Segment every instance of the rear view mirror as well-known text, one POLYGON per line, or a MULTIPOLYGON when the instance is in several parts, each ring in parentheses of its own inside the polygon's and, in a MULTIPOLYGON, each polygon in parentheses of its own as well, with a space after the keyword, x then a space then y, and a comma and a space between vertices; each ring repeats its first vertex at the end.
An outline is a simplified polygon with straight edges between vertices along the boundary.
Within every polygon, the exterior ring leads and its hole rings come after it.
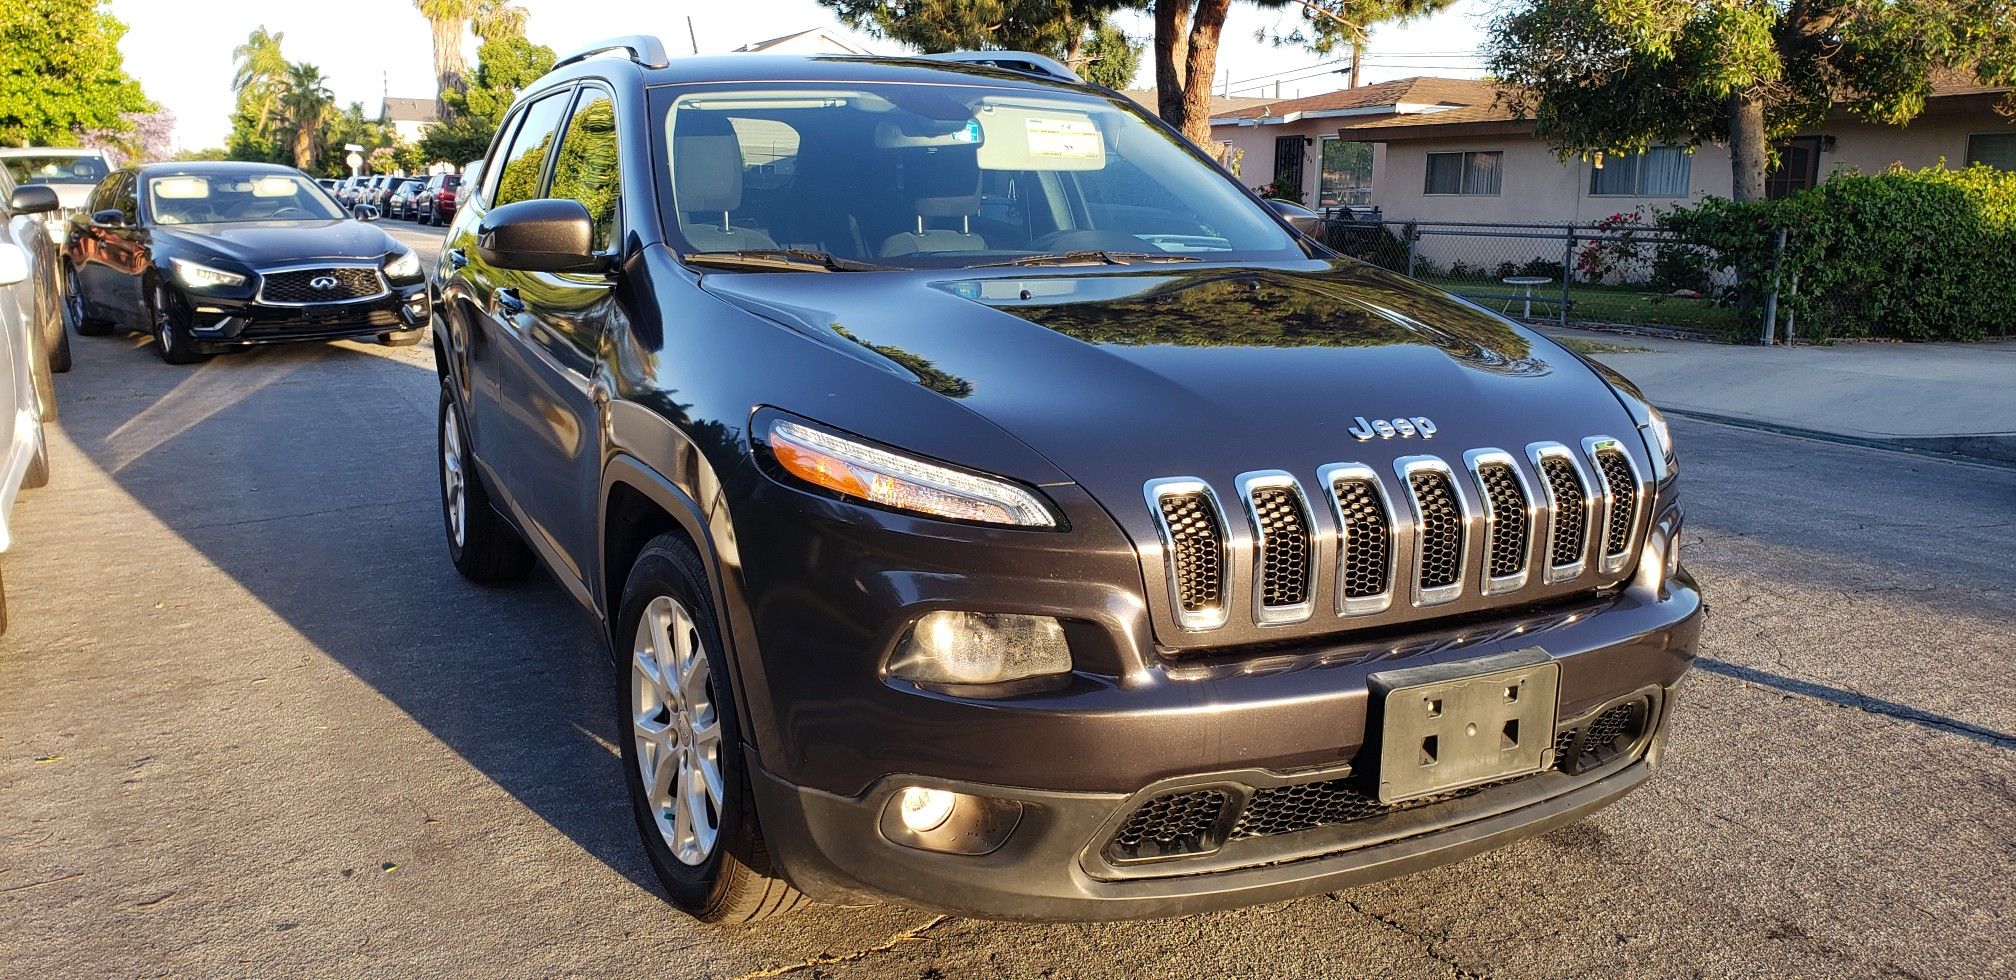
POLYGON ((60 209, 60 201, 54 188, 44 185, 28 185, 16 188, 12 193, 9 200, 9 209, 17 214, 36 214, 52 212, 60 209))
POLYGON ((604 269, 604 260, 593 253, 593 226, 583 203, 569 199, 533 199, 502 206, 486 214, 477 231, 477 252, 484 262, 498 268, 526 271, 561 272, 592 272, 604 269))
POLYGON ((91 222, 97 226, 107 228, 120 228, 125 226, 125 215, 119 209, 106 209, 92 213, 91 222))
POLYGON ((376 206, 367 204, 358 204, 353 207, 353 217, 357 220, 367 222, 378 220, 379 212, 376 206))

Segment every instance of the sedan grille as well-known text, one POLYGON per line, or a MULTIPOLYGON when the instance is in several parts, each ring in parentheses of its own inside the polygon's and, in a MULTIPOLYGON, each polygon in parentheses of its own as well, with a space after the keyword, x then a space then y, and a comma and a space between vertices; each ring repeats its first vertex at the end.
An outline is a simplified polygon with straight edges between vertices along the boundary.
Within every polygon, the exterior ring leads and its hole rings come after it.
POLYGON ((1236 478, 1239 507, 1228 513, 1208 482, 1193 476, 1150 481, 1147 501, 1161 533, 1167 611, 1184 631, 1208 631, 1228 626, 1238 608, 1240 626, 1269 626, 1333 616, 1392 623, 1395 605, 1423 610, 1449 603, 1457 613, 1484 608, 1478 599, 1523 603, 1616 584, 1642 536, 1645 491, 1636 466, 1617 439, 1586 439, 1579 454, 1560 442, 1535 443, 1522 455, 1488 447, 1463 454, 1461 469, 1436 456, 1406 456, 1384 471, 1359 462, 1322 466, 1315 475, 1329 513, 1313 514, 1299 478, 1282 470, 1253 471, 1236 478))
POLYGON ((385 284, 377 269, 365 267, 337 267, 321 269, 309 269, 267 273, 262 276, 260 300, 268 303, 296 305, 329 302, 342 302, 374 297, 386 291, 385 284))

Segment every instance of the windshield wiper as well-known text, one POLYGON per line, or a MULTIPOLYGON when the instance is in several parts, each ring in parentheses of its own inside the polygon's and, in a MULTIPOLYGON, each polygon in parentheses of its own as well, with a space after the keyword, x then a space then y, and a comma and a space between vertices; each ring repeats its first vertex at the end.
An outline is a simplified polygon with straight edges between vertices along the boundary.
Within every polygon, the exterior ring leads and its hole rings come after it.
POLYGON ((833 271, 850 272, 887 270, 891 267, 842 258, 820 251, 805 249, 777 248, 687 253, 683 258, 689 263, 751 268, 779 269, 803 271, 833 271))
POLYGON ((1066 252, 1030 255, 1008 260, 975 265, 968 268, 1085 264, 1094 262, 1115 265, 1128 265, 1142 263, 1170 263, 1199 261, 1197 257, 1166 253, 1104 250, 1080 250, 1066 252))

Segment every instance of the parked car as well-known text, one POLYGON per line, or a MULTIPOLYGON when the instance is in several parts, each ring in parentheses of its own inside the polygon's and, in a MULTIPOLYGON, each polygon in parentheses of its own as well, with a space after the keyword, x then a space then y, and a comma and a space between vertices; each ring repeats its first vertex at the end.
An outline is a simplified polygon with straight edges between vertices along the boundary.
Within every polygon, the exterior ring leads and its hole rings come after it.
POLYGON ((423 186, 423 182, 415 179, 405 179, 395 183, 387 199, 386 217, 395 219, 418 220, 412 210, 412 202, 423 186))
POLYGON ((462 179, 456 189, 455 204, 455 210, 459 211, 466 202, 469 194, 480 184, 485 161, 481 160, 468 162, 463 168, 462 179))
POLYGON ((404 182, 405 178, 388 175, 378 175, 367 186, 362 202, 376 208, 380 216, 390 216, 391 198, 397 190, 404 182))
POLYGON ((316 178, 315 183, 333 195, 339 183, 338 179, 332 178, 316 178))
POLYGON ((69 216, 81 208, 93 189, 112 168, 101 151, 79 148, 30 147, 26 148, 0 148, 0 165, 17 186, 46 185, 56 189, 60 206, 44 217, 50 237, 60 249, 69 216))
POLYGON ((120 169, 99 186, 89 205, 91 213, 73 219, 68 257, 79 334, 102 335, 124 328, 154 335, 162 359, 184 365, 214 354, 258 344, 371 335, 395 347, 417 343, 429 322, 428 287, 418 256, 377 227, 350 217, 297 170, 270 164, 216 162, 158 164, 120 169))
POLYGON ((900 59, 749 56, 669 59, 656 39, 631 36, 574 53, 523 91, 438 264, 441 508, 449 558, 467 579, 522 576, 537 558, 602 625, 613 652, 622 776, 650 864, 677 906, 706 921, 744 921, 794 907, 802 895, 849 905, 878 899, 992 919, 1092 919, 1173 915, 1322 892, 1454 860, 1573 821, 1642 785, 1660 763, 1675 690, 1697 652, 1702 598, 1676 556, 1682 514, 1664 422, 1630 384, 1520 324, 1310 242, 1168 126, 1040 56, 992 51, 900 59), (1019 208, 983 219, 982 188, 1012 186, 1019 208))
POLYGON ((417 210, 416 220, 425 225, 444 225, 450 222, 455 214, 462 177, 457 174, 439 174, 430 178, 416 198, 417 210))
POLYGON ((351 176, 339 180, 333 194, 337 201, 344 206, 346 210, 353 205, 355 191, 366 178, 362 176, 351 176))
MULTIPOLYGON (((29 324, 35 313, 22 306, 22 285, 38 277, 28 251, 13 241, 0 241, 0 449, 4 449, 4 458, 0 458, 0 555, 9 550, 13 542, 12 514, 20 489, 43 486, 48 480, 48 461, 32 365, 42 357, 29 324)), ((0 568, 0 635, 7 627, 4 568, 0 568)))
POLYGON ((53 374, 70 371, 72 360, 69 336, 65 326, 65 299, 58 286, 59 251, 46 231, 47 216, 60 208, 59 189, 45 184, 15 185, 10 168, 0 168, 0 242, 16 245, 26 254, 29 273, 4 289, 14 295, 16 309, 29 336, 18 348, 27 356, 38 419, 53 422, 57 416, 53 374))

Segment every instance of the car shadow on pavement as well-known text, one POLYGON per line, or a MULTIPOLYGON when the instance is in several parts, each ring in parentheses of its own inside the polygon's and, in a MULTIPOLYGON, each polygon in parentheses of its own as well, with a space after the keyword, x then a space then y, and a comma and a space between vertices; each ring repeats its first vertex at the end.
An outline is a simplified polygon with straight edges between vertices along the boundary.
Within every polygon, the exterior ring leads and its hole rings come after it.
POLYGON ((497 588, 474 585, 457 576, 442 545, 435 456, 435 377, 428 347, 399 351, 366 344, 293 345, 240 352, 187 369, 163 366, 145 343, 133 338, 134 348, 94 359, 85 369, 114 375, 93 382, 108 391, 65 406, 62 426, 74 443, 135 500, 318 649, 395 704, 459 756, 595 858, 646 890, 659 888, 637 844, 612 743, 615 730, 613 676, 591 618, 544 574, 497 588))

